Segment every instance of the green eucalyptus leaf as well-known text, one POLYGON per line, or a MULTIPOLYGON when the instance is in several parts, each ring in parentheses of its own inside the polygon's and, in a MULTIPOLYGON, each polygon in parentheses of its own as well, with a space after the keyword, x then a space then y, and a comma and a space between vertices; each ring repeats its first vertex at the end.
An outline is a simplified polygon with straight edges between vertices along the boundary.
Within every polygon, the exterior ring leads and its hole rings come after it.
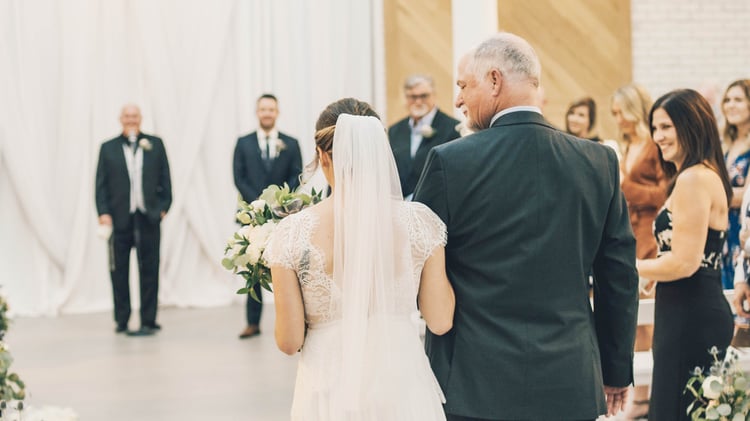
POLYGON ((260 303, 261 302, 254 289, 252 289, 249 291, 249 295, 256 301, 260 303))
POLYGON ((232 270, 234 268, 234 264, 232 259, 228 258, 223 258, 221 262, 222 266, 226 269, 228 270, 232 270))

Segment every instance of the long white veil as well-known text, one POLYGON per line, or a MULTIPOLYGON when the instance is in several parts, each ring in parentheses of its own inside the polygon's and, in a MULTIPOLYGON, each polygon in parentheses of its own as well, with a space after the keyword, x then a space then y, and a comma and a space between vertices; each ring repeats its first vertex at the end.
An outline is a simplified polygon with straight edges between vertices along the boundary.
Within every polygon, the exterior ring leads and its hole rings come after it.
POLYGON ((398 174, 383 124, 375 117, 341 114, 337 120, 333 144, 333 164, 335 181, 334 204, 334 281, 342 290, 342 344, 341 397, 344 409, 357 410, 365 399, 372 399, 373 383, 379 383, 374 377, 387 376, 388 359, 396 356, 389 345, 387 323, 381 322, 394 314, 399 292, 395 285, 396 271, 400 270, 397 240, 396 206, 402 199, 398 174), (370 346, 377 345, 379 356, 373 360, 370 346))

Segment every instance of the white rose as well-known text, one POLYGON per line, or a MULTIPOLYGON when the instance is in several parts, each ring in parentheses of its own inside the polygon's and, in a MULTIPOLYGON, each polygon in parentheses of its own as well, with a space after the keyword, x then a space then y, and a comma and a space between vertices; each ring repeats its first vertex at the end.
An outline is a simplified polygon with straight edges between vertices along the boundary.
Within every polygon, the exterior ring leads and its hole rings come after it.
POLYGON ((245 238, 245 239, 249 239, 252 231, 254 227, 250 225, 247 225, 242 227, 238 230, 238 234, 245 238))
POLYGON ((254 227, 249 236, 248 239, 249 242, 260 250, 263 250, 265 247, 271 234, 275 228, 276 224, 273 222, 269 222, 261 226, 254 227))
POLYGON ((149 151, 152 149, 152 145, 150 141, 146 138, 141 138, 139 141, 139 146, 145 151, 149 151))
POLYGON ((248 256, 249 262, 252 264, 256 264, 259 260, 261 256, 261 249, 255 245, 251 244, 247 249, 246 252, 246 256, 248 256))
POLYGON ((435 133, 435 129, 429 125, 424 125, 420 127, 419 131, 423 138, 428 138, 432 137, 435 133))
MULTIPOLYGON (((235 266, 239 267, 243 267, 249 263, 251 263, 252 258, 246 250, 246 253, 240 255, 235 258, 233 262, 234 262, 235 266)), ((249 246, 248 249, 249 251, 249 246)))
POLYGON ((261 211, 264 210, 264 209, 266 205, 266 201, 261 199, 257 199, 250 204, 253 209, 261 211))
POLYGON ((702 384, 703 396, 708 399, 716 399, 720 397, 721 391, 723 387, 723 382, 720 377, 711 375, 711 376, 706 377, 702 384))
POLYGON ((286 148, 286 144, 285 143, 282 139, 278 138, 277 138, 275 143, 276 153, 277 155, 286 148))

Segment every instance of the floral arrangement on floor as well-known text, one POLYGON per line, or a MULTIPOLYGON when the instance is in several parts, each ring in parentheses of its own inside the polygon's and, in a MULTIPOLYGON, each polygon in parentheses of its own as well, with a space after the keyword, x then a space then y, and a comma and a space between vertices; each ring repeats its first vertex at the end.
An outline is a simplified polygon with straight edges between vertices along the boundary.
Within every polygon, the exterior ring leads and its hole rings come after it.
POLYGON ((688 407, 687 411, 693 421, 706 420, 735 421, 745 421, 750 411, 750 378, 739 368, 739 354, 737 350, 731 347, 727 349, 726 357, 722 360, 718 359, 719 351, 715 346, 708 351, 713 356, 714 361, 707 374, 700 367, 696 367, 692 376, 688 381, 685 394, 689 392, 695 397, 693 403, 688 407))
POLYGON ((8 304, 4 297, 0 296, 0 419, 2 419, 3 413, 12 408, 23 409, 23 401, 25 397, 25 384, 16 373, 10 372, 10 367, 13 361, 8 345, 3 340, 9 326, 9 321, 7 315, 8 309, 8 304))
POLYGON ((37 407, 23 405, 26 395, 24 383, 16 373, 8 372, 13 360, 9 348, 3 340, 9 326, 9 321, 7 314, 9 307, 4 297, 0 295, 0 421, 78 421, 78 415, 69 408, 61 408, 49 406, 37 407))
POLYGON ((253 289, 257 284, 271 292, 271 280, 270 271, 264 258, 263 253, 270 237, 278 222, 282 219, 320 201, 322 192, 316 192, 314 187, 309 195, 298 190, 293 192, 286 183, 282 187, 275 185, 271 185, 264 189, 260 197, 249 204, 241 199, 238 202, 239 210, 235 217, 242 225, 228 241, 222 261, 223 267, 243 277, 245 281, 245 286, 237 291, 238 294, 249 294, 257 301, 261 301, 253 289))

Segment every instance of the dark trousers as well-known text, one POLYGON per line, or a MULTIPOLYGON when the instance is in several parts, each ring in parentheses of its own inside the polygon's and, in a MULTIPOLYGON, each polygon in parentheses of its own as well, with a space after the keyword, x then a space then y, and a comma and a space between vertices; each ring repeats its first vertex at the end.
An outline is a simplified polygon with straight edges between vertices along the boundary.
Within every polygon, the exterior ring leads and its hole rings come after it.
POLYGON ((131 312, 129 282, 130 254, 132 248, 136 247, 140 279, 140 311, 141 325, 153 325, 156 320, 158 292, 160 252, 160 222, 153 223, 143 213, 138 212, 130 215, 127 228, 120 230, 114 230, 110 242, 110 271, 113 290, 114 306, 114 320, 119 325, 127 325, 131 312))
POLYGON ((248 294, 247 298, 246 307, 246 317, 248 325, 259 325, 262 311, 262 297, 260 284, 256 284, 254 288, 253 288, 257 296, 261 302, 258 302, 254 299, 248 294))

